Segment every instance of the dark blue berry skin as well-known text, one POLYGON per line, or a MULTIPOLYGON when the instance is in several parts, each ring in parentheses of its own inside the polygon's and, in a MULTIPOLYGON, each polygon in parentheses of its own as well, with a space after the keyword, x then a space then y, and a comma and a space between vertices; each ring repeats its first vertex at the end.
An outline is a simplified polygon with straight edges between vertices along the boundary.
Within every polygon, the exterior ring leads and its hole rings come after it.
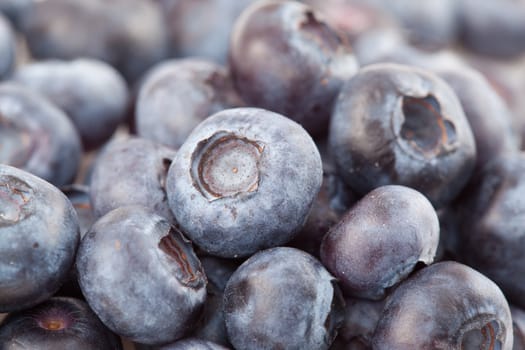
POLYGON ((345 213, 342 219, 325 236, 321 245, 320 254, 322 262, 332 274, 337 277, 344 291, 349 295, 372 299, 380 299, 384 297, 387 290, 407 277, 419 261, 429 265, 434 260, 439 240, 439 222, 436 212, 428 200, 419 192, 404 186, 390 185, 377 188, 366 195, 345 213))
POLYGON ((313 7, 317 10, 322 12, 326 17, 327 21, 335 28, 336 28, 346 36, 351 44, 353 43, 366 33, 381 28, 387 28, 390 30, 398 30, 397 25, 391 15, 369 2, 360 1, 332 0, 306 0, 305 3, 313 7))
POLYGON ((229 259, 225 259, 209 256, 201 257, 201 261, 208 280, 206 303, 205 303, 203 316, 195 330, 191 335, 192 337, 211 341, 224 346, 230 346, 224 321, 223 310, 223 298, 224 290, 229 279, 236 269, 238 268, 239 264, 233 260, 229 259))
POLYGON ((409 66, 385 63, 367 66, 346 83, 339 96, 332 117, 329 139, 332 152, 341 175, 349 187, 362 195, 381 185, 396 184, 415 188, 429 198, 433 205, 438 208, 445 205, 454 199, 470 178, 476 159, 475 140, 459 101, 452 89, 441 79, 428 71, 409 66))
POLYGON ((228 43, 235 20, 246 7, 256 0, 203 0, 199 1, 187 0, 156 0, 162 6, 167 22, 171 54, 177 57, 200 57, 208 59, 220 64, 227 64, 228 43))
POLYGON ((248 105, 260 107, 280 113, 298 122, 315 138, 326 135, 333 103, 344 81, 354 75, 358 67, 351 49, 344 36, 328 25, 322 15, 309 6, 296 1, 263 1, 256 3, 244 10, 237 20, 231 36, 229 56, 229 61, 235 85, 241 96, 248 105))
POLYGON ((64 186, 60 188, 63 193, 67 196, 74 208, 77 213, 81 238, 86 233, 95 221, 95 217, 91 202, 89 196, 90 191, 88 186, 79 184, 71 184, 73 185, 64 186))
POLYGON ((480 73, 473 69, 462 68, 460 69, 437 69, 436 73, 449 84, 455 92, 462 106, 474 136, 476 144, 476 172, 482 169, 485 164, 497 156, 507 152, 516 152, 520 149, 521 138, 513 127, 513 115, 503 100, 489 83, 480 73))
POLYGON ((116 0, 109 2, 102 0, 85 1, 81 0, 53 0, 36 2, 32 9, 25 18, 23 27, 31 53, 37 59, 59 58, 67 60, 82 57, 96 58, 108 62, 119 70, 128 81, 136 81, 150 67, 166 57, 167 53, 166 33, 161 12, 156 4, 148 0, 116 0))
POLYGON ((182 229, 196 245, 210 254, 225 257, 248 256, 261 249, 281 245, 289 241, 303 226, 322 181, 322 166, 319 152, 311 137, 299 124, 277 113, 255 108, 236 108, 222 111, 208 118, 196 127, 178 151, 168 172, 167 187, 168 203, 182 229))
POLYGON ((457 56, 450 52, 443 52, 439 54, 431 54, 406 46, 398 46, 390 52, 380 55, 373 60, 377 62, 395 62, 401 64, 417 66, 421 68, 431 70, 446 82, 454 91, 459 101, 471 128, 476 144, 476 173, 486 162, 502 153, 510 151, 518 151, 521 141, 521 136, 518 131, 513 128, 514 116, 505 101, 496 90, 482 74, 457 56))
POLYGON ((392 350, 421 349, 421 350, 444 349, 458 350, 463 349, 491 349, 512 350, 513 336, 511 315, 508 303, 497 285, 479 272, 465 265, 452 261, 438 263, 422 269, 405 281, 389 295, 373 337, 372 348, 379 350, 385 349, 392 350))
POLYGON ((113 210, 98 220, 82 240, 77 255, 76 263, 80 287, 87 302, 104 324, 114 332, 135 342, 152 345, 165 344, 179 339, 192 330, 201 314, 206 295, 206 276, 190 242, 164 218, 143 207, 137 206, 128 206, 113 210))
POLYGON ((32 92, 28 88, 10 83, 2 83, 0 87, 0 163, 8 164, 32 173, 57 186, 68 184, 75 178, 79 164, 82 150, 79 137, 72 123, 62 111, 36 92, 32 92))
POLYGON ((513 350, 520 350, 525 349, 525 311, 512 305, 510 307, 512 317, 514 332, 514 343, 513 350))
POLYGON ((147 74, 139 90, 136 104, 135 119, 136 131, 139 136, 176 148, 180 147, 192 130, 205 118, 224 109, 243 106, 241 100, 235 91, 227 69, 213 62, 197 58, 182 59, 166 61, 155 67, 147 74))
POLYGON ((287 245, 300 249, 318 258, 320 253, 320 247, 323 238, 330 229, 339 222, 343 215, 357 200, 356 196, 347 187, 334 170, 325 170, 323 174, 323 180, 321 188, 313 204, 305 224, 301 230, 287 245))
POLYGON ((378 301, 374 301, 357 298, 345 298, 344 322, 342 326, 339 330, 338 335, 329 350, 367 350, 371 349, 372 336, 381 316, 384 305, 384 300, 378 301))
POLYGON ((165 188, 166 177, 169 167, 176 152, 172 149, 145 139, 133 137, 126 139, 113 141, 105 147, 94 163, 90 179, 90 187, 89 191, 95 217, 100 217, 112 210, 127 205, 141 205, 148 208, 174 223, 174 218, 168 204, 165 188))
POLYGON ((427 50, 437 50, 452 45, 456 40, 458 32, 457 23, 457 1, 453 0, 432 0, 421 2, 414 2, 410 0, 400 0, 396 1, 380 0, 365 1, 368 5, 384 11, 395 19, 402 28, 404 34, 411 43, 427 50))
POLYGON ((460 39, 463 46, 477 54, 489 55, 501 58, 508 58, 517 57, 525 52, 525 23, 523 19, 525 15, 525 3, 518 1, 504 1, 487 0, 480 2, 473 0, 461 0, 459 3, 459 15, 458 22, 460 33, 460 39))
POLYGON ((6 78, 11 72, 14 67, 15 63, 16 44, 14 34, 10 24, 4 16, 0 12, 0 80, 6 78))
POLYGON ((523 200, 525 193, 525 154, 521 152, 514 154, 509 154, 498 157, 488 163, 479 176, 462 195, 462 199, 459 205, 460 230, 459 249, 461 259, 493 280, 501 287, 509 300, 521 307, 525 307, 525 278, 525 257, 523 253, 525 246, 525 229, 523 222, 525 215, 525 204, 523 200))
POLYGON ((30 11, 32 7, 36 0, 0 0, 0 12, 8 18, 16 29, 20 29, 24 16, 30 11))
POLYGON ((0 313, 21 310, 35 305, 52 296, 65 280, 73 264, 77 247, 80 240, 77 216, 70 202, 57 188, 37 177, 14 167, 0 164, 0 313))
POLYGON ((105 327, 85 302, 74 298, 54 297, 32 308, 23 311, 10 314, 0 325, 0 348, 4 350, 29 349, 51 350, 62 349, 93 350, 119 350, 123 347, 119 338, 105 327))
POLYGON ((154 350, 228 350, 229 348, 213 342, 201 339, 195 338, 187 338, 189 339, 184 339, 171 344, 159 347, 154 350))
POLYGON ((229 338, 235 349, 292 349, 317 350, 328 349, 334 339, 343 320, 342 308, 345 302, 339 293, 334 277, 312 256, 296 248, 278 247, 262 251, 252 256, 237 269, 229 280, 224 293, 224 306, 225 320, 229 338))
POLYGON ((79 59, 71 61, 51 60, 37 61, 21 67, 13 75, 12 80, 38 91, 66 113, 72 121, 81 137, 84 149, 89 150, 99 147, 110 138, 119 124, 124 121, 128 103, 128 90, 124 78, 112 67, 104 62, 91 59, 79 59))

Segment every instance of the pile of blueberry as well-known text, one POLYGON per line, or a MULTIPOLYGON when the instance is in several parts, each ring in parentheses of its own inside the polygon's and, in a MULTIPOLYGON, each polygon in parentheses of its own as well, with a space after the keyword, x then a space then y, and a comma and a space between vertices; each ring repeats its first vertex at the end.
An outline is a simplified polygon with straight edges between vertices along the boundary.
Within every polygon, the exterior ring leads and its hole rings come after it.
POLYGON ((525 0, 111 0, 0 0, 0 349, 191 350, 209 349, 394 350, 525 350, 525 153, 525 0))

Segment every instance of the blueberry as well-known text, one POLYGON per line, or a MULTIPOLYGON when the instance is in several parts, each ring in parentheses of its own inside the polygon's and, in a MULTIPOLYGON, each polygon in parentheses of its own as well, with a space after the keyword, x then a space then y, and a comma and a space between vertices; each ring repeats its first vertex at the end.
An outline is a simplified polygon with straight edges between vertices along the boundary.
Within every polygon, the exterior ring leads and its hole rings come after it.
POLYGON ((460 229, 459 249, 462 260, 472 266, 496 282, 506 294, 509 299, 519 306, 525 307, 525 280, 520 276, 525 276, 525 257, 522 252, 525 248, 525 229, 523 222, 525 215, 525 204, 523 200, 525 193, 525 153, 521 153, 502 155, 490 161, 479 175, 477 180, 473 182, 465 192, 459 205, 460 229))
POLYGON ((430 203, 421 193, 404 186, 391 185, 380 187, 370 192, 346 212, 342 219, 324 237, 320 250, 322 263, 339 279, 344 291, 349 295, 374 299, 384 298, 386 290, 406 278, 419 261, 429 265, 434 260, 439 240, 439 222, 436 212, 430 203))
POLYGON ((143 81, 139 90, 136 105, 135 119, 137 132, 139 136, 176 148, 180 146, 192 130, 205 118, 224 109, 234 107, 239 107, 243 104, 234 89, 227 69, 210 61, 196 58, 165 61, 151 70, 143 81))
POLYGON ((63 110, 71 119, 81 137, 84 149, 89 150, 96 148, 108 140, 114 132, 119 124, 124 120, 128 102, 128 92, 126 83, 119 73, 111 66, 103 62, 91 59, 79 59, 71 61, 51 60, 39 61, 22 66, 15 73, 12 79, 41 93, 63 110))
POLYGON ((125 76, 128 81, 135 81, 151 66, 167 56, 167 40, 162 15, 157 5, 150 0, 113 0, 109 2, 102 0, 85 1, 81 0, 51 0, 49 1, 37 1, 24 20, 23 26, 29 48, 33 56, 38 59, 56 58, 63 59, 72 59, 80 57, 87 57, 96 58, 107 62, 114 66, 125 76))
POLYGON ((245 9, 236 22, 231 37, 229 56, 235 86, 247 104, 271 110, 285 115, 298 122, 315 137, 320 137, 326 134, 333 103, 344 81, 357 72, 357 63, 351 49, 344 36, 328 25, 322 15, 309 6, 296 1, 260 1, 245 9))
POLYGON ((332 151, 341 174, 347 185, 362 195, 381 185, 396 184, 415 188, 429 198, 433 205, 439 208, 455 198, 471 176, 476 160, 476 150, 473 134, 456 95, 444 81, 430 72, 413 67, 395 64, 374 64, 366 67, 346 83, 339 96, 333 112, 329 136, 332 151))
POLYGON ((150 208, 156 213, 173 222, 173 215, 168 205, 165 187, 167 173, 172 160, 175 154, 174 150, 146 139, 133 137, 126 139, 113 141, 104 148, 95 161, 90 179, 90 186, 89 193, 95 216, 100 217, 112 210, 122 206, 131 205, 140 205, 150 208))
POLYGON ((496 90, 482 74, 452 53, 446 52, 433 55, 404 46, 400 46, 382 57, 376 57, 376 61, 385 61, 417 66, 422 68, 431 70, 446 82, 452 88, 459 100, 462 108, 471 128, 476 144, 476 171, 489 160, 501 153, 509 151, 515 151, 519 149, 521 137, 517 131, 513 129, 513 115, 506 103, 496 90))
POLYGON ((256 0, 203 0, 199 1, 185 0, 157 0, 163 7, 167 23, 169 40, 173 56, 181 57, 202 57, 224 65, 227 61, 228 49, 228 42, 234 22, 244 8, 256 0))
POLYGON ((52 296, 65 280, 73 263, 79 239, 79 228, 76 214, 70 202, 57 188, 37 177, 17 168, 0 164, 0 312, 9 312, 28 308, 52 296))
POLYGON ((11 72, 14 67, 15 63, 16 46, 14 34, 10 24, 0 12, 0 80, 6 78, 11 72))
POLYGON ((294 248, 278 247, 262 251, 252 256, 237 269, 229 280, 224 293, 224 306, 225 320, 229 338, 235 349, 294 349, 315 350, 328 349, 333 340, 342 321, 342 309, 344 302, 333 277, 313 256, 294 248))
POLYGON ((405 281, 389 296, 374 334, 372 344, 373 349, 403 350, 408 349, 492 349, 511 350, 513 342, 512 323, 509 306, 503 294, 497 285, 479 272, 459 263, 453 262, 441 262, 422 269, 405 281))
POLYGON ((77 255, 76 263, 80 287, 89 305, 106 326, 116 333, 138 343, 151 344, 163 344, 175 341, 191 331, 201 314, 206 295, 206 277, 190 243, 164 218, 143 207, 137 206, 129 206, 116 209, 108 213, 96 222, 82 240, 77 255))
POLYGON ((95 350, 121 350, 122 346, 119 338, 104 326, 85 302, 72 298, 54 297, 32 308, 19 312, 10 314, 0 325, 0 348, 5 350, 28 349, 54 350, 60 349, 95 350))
POLYGON ((322 166, 319 152, 311 137, 300 125, 277 113, 255 108, 240 108, 225 110, 209 117, 196 127, 176 154, 168 173, 167 186, 168 203, 182 229, 196 245, 210 254, 225 257, 248 256, 261 249, 283 244, 290 240, 301 228, 305 221, 322 182, 322 166))
POLYGON ((31 91, 27 88, 10 83, 1 83, 0 88, 0 162, 21 168, 42 178, 57 186, 68 184, 74 179, 80 161, 81 151, 81 146, 78 134, 71 122, 63 112, 40 95, 31 91))

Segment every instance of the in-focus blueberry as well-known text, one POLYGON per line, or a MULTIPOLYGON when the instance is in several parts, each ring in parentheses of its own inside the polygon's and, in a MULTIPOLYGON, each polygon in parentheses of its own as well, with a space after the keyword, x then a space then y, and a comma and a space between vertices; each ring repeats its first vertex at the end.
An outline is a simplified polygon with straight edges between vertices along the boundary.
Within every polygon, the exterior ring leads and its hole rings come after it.
POLYGON ((168 172, 167 187, 168 203, 179 225, 195 244, 210 254, 225 257, 247 256, 261 249, 281 245, 289 241, 303 226, 322 183, 322 166, 319 152, 311 137, 299 124, 277 113, 255 108, 238 108, 225 110, 209 117, 196 127, 178 151, 168 172))
POLYGON ((89 305, 106 326, 116 333, 138 343, 157 345, 169 343, 181 338, 193 329, 201 314, 206 295, 206 276, 190 242, 164 218, 142 206, 128 206, 118 208, 108 213, 97 221, 83 238, 77 253, 76 263, 81 290, 89 305))
POLYGON ((224 311, 227 330, 229 338, 235 349, 292 349, 315 350, 329 349, 343 320, 343 308, 344 302, 334 278, 323 266, 320 262, 310 255, 298 249, 285 247, 278 247, 262 251, 252 256, 237 269, 229 280, 224 293, 224 311))
POLYGON ((9 166, 0 164, 0 312, 7 312, 24 309, 35 305, 52 296, 64 282, 73 264, 80 237, 77 216, 67 197, 58 189, 47 182, 25 171, 9 166))

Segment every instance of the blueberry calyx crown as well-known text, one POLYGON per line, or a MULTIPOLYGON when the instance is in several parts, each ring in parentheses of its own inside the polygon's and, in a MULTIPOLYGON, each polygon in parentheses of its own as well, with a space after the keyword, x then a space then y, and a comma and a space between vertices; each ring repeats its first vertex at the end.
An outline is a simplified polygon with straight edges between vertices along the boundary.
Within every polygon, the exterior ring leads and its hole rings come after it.
POLYGON ((158 244, 159 248, 176 262, 180 269, 177 269, 176 276, 180 283, 191 288, 197 289, 201 287, 203 282, 205 279, 202 273, 202 269, 198 260, 193 253, 191 242, 185 239, 181 232, 171 226, 169 231, 165 236, 161 238, 158 244))
POLYGON ((195 186, 210 202, 225 197, 232 197, 242 193, 249 193, 257 191, 259 185, 260 173, 259 165, 264 148, 261 142, 250 140, 246 138, 229 132, 219 131, 209 138, 199 142, 192 157, 191 175, 195 186))
POLYGON ((25 207, 30 201, 33 194, 30 186, 16 177, 5 175, 0 176, 0 226, 6 226, 14 224, 22 220, 27 216, 29 211, 25 207))
POLYGON ((415 156, 430 159, 452 152, 458 147, 457 142, 456 129, 453 123, 445 118, 442 114, 440 105, 437 99, 432 95, 428 95, 422 98, 407 96, 403 96, 402 101, 402 111, 404 118, 399 134, 400 138, 398 138, 402 146, 409 146, 404 148, 415 156))

